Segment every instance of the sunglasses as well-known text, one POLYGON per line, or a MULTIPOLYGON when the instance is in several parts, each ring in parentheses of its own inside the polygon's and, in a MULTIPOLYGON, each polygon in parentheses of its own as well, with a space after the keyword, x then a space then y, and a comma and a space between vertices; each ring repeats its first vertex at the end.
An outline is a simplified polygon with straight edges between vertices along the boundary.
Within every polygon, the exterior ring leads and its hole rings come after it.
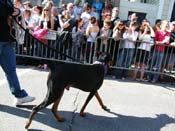
POLYGON ((124 24, 119 24, 119 26, 124 26, 124 24))
POLYGON ((44 9, 44 11, 50 11, 48 9, 44 9))

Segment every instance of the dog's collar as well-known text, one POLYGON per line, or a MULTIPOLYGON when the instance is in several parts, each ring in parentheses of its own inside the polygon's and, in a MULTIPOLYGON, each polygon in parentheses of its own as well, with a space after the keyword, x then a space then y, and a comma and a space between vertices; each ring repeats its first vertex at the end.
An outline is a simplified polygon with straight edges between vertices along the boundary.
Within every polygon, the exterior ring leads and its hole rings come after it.
POLYGON ((107 66, 104 62, 96 61, 92 64, 94 65, 95 64, 99 64, 103 65, 104 70, 104 74, 106 77, 107 73, 107 66))
POLYGON ((94 63, 93 61, 93 65, 96 64, 103 64, 103 63, 99 61, 95 61, 94 63))

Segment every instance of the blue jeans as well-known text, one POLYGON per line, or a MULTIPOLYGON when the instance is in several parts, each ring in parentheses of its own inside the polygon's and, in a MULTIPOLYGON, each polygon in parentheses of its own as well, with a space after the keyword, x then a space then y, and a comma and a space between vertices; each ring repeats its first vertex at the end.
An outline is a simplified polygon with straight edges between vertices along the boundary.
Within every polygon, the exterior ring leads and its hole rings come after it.
MULTIPOLYGON (((151 64, 149 66, 149 70, 153 70, 152 69, 154 66, 155 64, 156 72, 159 72, 155 74, 154 73, 153 80, 157 81, 159 78, 159 74, 157 74, 161 71, 163 56, 164 58, 164 52, 156 51, 153 53, 152 61, 151 59, 151 64)), ((148 73, 148 77, 150 80, 151 77, 151 75, 150 77, 151 73, 148 73)))
POLYGON ((0 42, 0 64, 2 68, 5 73, 9 86, 11 92, 15 97, 20 98, 24 97, 28 95, 25 90, 21 90, 18 78, 16 72, 16 59, 14 51, 11 43, 9 42, 0 42))
POLYGON ((128 75, 128 70, 132 62, 133 57, 135 49, 131 48, 122 48, 124 49, 120 49, 119 53, 119 57, 118 57, 116 65, 118 66, 116 67, 124 67, 125 68, 124 73, 125 74, 121 75, 122 71, 123 70, 117 70, 116 74, 116 78, 118 74, 121 78, 121 76, 125 77, 129 76, 128 75))

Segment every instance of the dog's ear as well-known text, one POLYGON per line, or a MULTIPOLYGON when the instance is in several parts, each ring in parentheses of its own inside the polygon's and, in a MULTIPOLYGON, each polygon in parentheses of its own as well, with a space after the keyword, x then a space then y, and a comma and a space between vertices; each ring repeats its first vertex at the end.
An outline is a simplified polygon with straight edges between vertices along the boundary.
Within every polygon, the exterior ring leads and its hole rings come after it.
POLYGON ((108 53, 107 53, 105 57, 105 62, 106 64, 111 61, 112 61, 112 55, 108 53))
POLYGON ((112 57, 111 54, 107 53, 101 53, 99 57, 98 61, 102 62, 106 64, 110 61, 112 61, 112 57))

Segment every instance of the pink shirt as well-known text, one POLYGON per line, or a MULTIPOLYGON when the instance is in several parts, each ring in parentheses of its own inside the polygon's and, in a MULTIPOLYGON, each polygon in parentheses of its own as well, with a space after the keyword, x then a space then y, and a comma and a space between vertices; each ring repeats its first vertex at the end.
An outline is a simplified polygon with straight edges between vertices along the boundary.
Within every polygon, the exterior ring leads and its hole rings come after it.
MULTIPOLYGON (((158 41, 162 41, 166 38, 164 37, 170 37, 170 33, 168 32, 163 32, 159 30, 157 31, 156 31, 155 35, 154 42, 158 41)), ((169 42, 166 42, 168 43, 164 43, 163 45, 155 45, 155 50, 157 51, 164 52, 165 48, 165 45, 169 45, 169 42)))

